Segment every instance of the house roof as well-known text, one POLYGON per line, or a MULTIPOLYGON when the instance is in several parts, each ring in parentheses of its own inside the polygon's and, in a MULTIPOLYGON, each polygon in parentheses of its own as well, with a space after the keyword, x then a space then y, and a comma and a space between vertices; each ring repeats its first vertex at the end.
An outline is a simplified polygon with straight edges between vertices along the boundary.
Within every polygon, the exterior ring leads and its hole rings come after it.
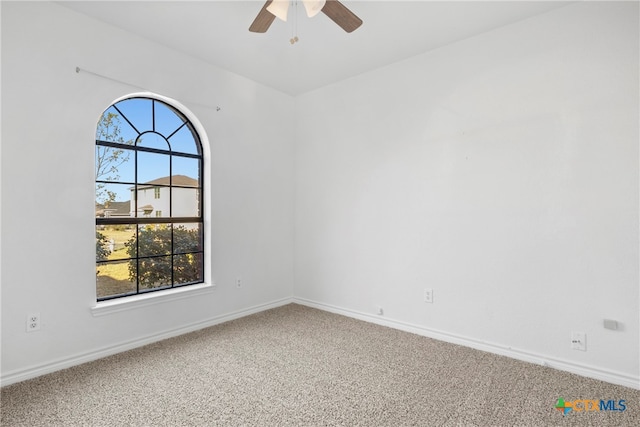
POLYGON ((105 211, 110 211, 112 216, 113 215, 117 216, 122 215, 129 215, 130 209, 130 201, 115 202, 109 202, 107 207, 103 204, 96 203, 96 216, 103 216, 105 213, 105 211))
POLYGON ((150 186, 159 185, 168 185, 188 187, 198 187, 198 180, 192 178, 184 175, 174 175, 171 177, 167 176, 167 177, 158 178, 139 185, 138 188, 142 188, 150 186))

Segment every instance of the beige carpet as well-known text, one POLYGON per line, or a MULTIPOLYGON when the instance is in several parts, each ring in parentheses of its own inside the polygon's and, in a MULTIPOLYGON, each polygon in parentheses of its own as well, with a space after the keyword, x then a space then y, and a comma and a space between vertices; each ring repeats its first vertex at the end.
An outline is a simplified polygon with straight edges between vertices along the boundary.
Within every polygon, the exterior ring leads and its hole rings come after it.
POLYGON ((409 426, 471 425, 486 426, 568 426, 640 426, 640 391, 630 389, 383 327, 298 305, 288 305, 7 387, 1 390, 1 426, 409 426), (626 411, 571 412, 565 417, 554 407, 559 396, 568 401, 580 399, 626 400, 626 411))

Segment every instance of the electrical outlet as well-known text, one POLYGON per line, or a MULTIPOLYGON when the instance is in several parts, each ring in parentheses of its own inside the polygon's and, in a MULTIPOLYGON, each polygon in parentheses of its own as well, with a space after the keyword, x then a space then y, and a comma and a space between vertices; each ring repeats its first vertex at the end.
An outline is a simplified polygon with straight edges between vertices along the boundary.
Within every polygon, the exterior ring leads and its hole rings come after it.
POLYGON ((431 289, 424 289, 424 302, 427 303, 433 303, 433 290, 431 289))
POLYGON ((575 350, 586 351, 586 333, 582 332, 572 332, 571 335, 571 348, 575 350))
POLYGON ((375 306, 377 316, 378 315, 384 315, 384 311, 382 306, 375 306))
POLYGON ((41 319, 39 313, 32 313, 27 315, 26 322, 26 330, 27 332, 31 332, 40 330, 40 323, 41 319))
POLYGON ((241 288, 242 286, 242 282, 241 278, 237 278, 236 281, 236 286, 237 288, 241 288))

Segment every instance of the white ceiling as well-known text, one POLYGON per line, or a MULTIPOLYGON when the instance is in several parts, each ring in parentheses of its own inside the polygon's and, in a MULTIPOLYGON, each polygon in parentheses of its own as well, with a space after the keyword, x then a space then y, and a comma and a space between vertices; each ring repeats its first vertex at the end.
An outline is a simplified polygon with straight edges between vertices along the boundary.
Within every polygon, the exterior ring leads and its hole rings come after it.
POLYGON ((265 1, 183 1, 82 1, 58 2, 69 8, 183 52, 291 95, 297 95, 403 59, 566 5, 565 1, 382 1, 342 0, 343 4, 363 20, 363 25, 352 33, 346 33, 322 13, 313 18, 307 18, 303 5, 290 7, 288 23, 276 19, 266 34, 249 33, 248 28, 265 1), (293 34, 299 36, 299 42, 293 45, 289 41, 293 34))

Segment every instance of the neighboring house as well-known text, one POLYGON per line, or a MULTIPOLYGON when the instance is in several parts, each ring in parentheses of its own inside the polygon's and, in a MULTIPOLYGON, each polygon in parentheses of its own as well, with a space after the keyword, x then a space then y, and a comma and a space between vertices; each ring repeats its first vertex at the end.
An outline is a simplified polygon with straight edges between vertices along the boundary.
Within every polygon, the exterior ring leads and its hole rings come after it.
MULTIPOLYGON (((171 180, 169 176, 160 178, 138 185, 138 216, 159 217, 168 217, 170 213, 170 191, 172 191, 173 205, 172 217, 193 217, 199 214, 199 192, 197 180, 183 175, 174 175, 171 180)), ((96 217, 130 217, 135 216, 135 188, 131 186, 131 200, 121 202, 110 202, 106 204, 96 204, 96 217)))
MULTIPOLYGON (((161 217, 193 217, 198 215, 199 211, 199 198, 198 180, 182 175, 173 175, 175 176, 159 178, 137 186, 137 196, 138 216, 161 217), (170 199, 173 205, 173 210, 170 212, 170 199)), ((131 188, 132 195, 130 205, 130 212, 132 216, 136 208, 135 207, 134 187, 131 188)))
POLYGON ((123 202, 111 202, 104 204, 100 204, 96 203, 96 217, 103 217, 107 218, 112 217, 130 217, 130 201, 125 201, 123 202))

